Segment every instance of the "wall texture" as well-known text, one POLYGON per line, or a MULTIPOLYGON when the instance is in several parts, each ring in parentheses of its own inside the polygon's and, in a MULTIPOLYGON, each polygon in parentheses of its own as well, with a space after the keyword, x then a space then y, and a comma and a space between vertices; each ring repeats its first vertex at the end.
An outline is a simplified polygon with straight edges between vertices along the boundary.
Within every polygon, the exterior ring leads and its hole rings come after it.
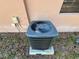
MULTIPOLYGON (((10 24, 12 24, 12 17, 14 16, 18 16, 20 19, 22 26, 25 27, 25 25, 28 25, 27 15, 25 11, 25 6, 24 8, 23 0, 0 0, 0 32, 18 32, 18 30, 10 24)), ((24 29, 21 29, 23 32, 25 28, 22 28, 24 29)))
MULTIPOLYGON (((25 6, 27 7, 27 11, 28 11, 30 17, 28 17, 32 20, 30 21, 37 20, 43 20, 41 19, 47 20, 48 19, 52 21, 56 27, 59 32, 60 32, 67 31, 65 32, 72 31, 79 31, 79 14, 77 13, 73 13, 75 14, 71 13, 69 14, 65 13, 61 14, 59 13, 62 5, 63 4, 63 0, 25 0, 25 6)), ((0 3, 0 8, 1 6, 0 11, 0 32, 17 32, 17 29, 15 27, 11 26, 12 20, 11 22, 11 17, 14 16, 19 16, 21 21, 21 23, 23 27, 24 28, 20 31, 25 31, 28 26, 28 20, 24 5, 23 0, 1 0, 0 3)))

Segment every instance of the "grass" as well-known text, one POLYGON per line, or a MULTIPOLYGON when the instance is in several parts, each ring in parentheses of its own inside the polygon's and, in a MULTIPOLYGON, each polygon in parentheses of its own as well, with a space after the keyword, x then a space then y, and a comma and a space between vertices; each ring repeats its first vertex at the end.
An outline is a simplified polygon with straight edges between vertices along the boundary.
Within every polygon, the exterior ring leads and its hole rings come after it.
POLYGON ((0 59, 16 59, 16 58, 23 59, 23 57, 25 57, 26 52, 25 54, 27 43, 27 38, 25 37, 21 37, 21 36, 17 34, 16 36, 16 34, 14 35, 12 34, 8 36, 7 35, 3 35, 4 37, 1 36, 0 39, 0 59), (11 37, 11 35, 12 35, 12 36, 11 37), (10 37, 9 38, 9 36, 10 36, 10 37), (21 58, 19 58, 19 57, 20 57, 21 58))
MULTIPOLYGON (((26 54, 27 55, 26 47, 28 46, 28 42, 26 36, 25 37, 24 33, 18 34, 20 33, 7 33, 9 34, 3 33, 5 34, 0 34, 0 59, 26 59, 27 58, 26 54)), ((66 34, 64 35, 68 37, 63 38, 62 39, 63 35, 58 36, 60 37, 54 38, 56 39, 52 41, 54 42, 52 43, 55 48, 55 55, 52 57, 55 57, 57 59, 63 59, 61 58, 68 59, 79 59, 79 50, 76 52, 74 52, 75 48, 69 48, 72 47, 75 45, 75 35, 71 34, 73 35, 69 35, 67 32, 68 36, 66 34), (63 46, 64 48, 65 49, 62 48, 63 46)), ((79 49, 78 47, 77 49, 79 49)))
MULTIPOLYGON (((75 50, 75 48, 73 48, 74 47, 74 45, 76 46, 75 41, 76 41, 76 36, 72 34, 72 35, 70 35, 66 39, 60 38, 60 37, 56 39, 55 41, 53 41, 55 43, 55 46, 57 43, 58 45, 61 49, 60 49, 57 47, 57 50, 55 52, 56 59, 62 59, 63 58, 63 59, 79 59, 79 51, 76 52, 72 50, 75 50), (62 46, 64 46, 66 51, 63 51, 62 46), (64 42, 64 44, 62 42, 64 42), (64 44, 66 44, 64 45, 64 44), (63 45, 61 46, 61 45, 63 45), (78 52, 78 53, 77 53, 78 52)), ((79 49, 78 47, 77 49, 79 49)))
POLYGON ((76 52, 72 51, 66 56, 64 57, 67 59, 79 59, 79 53, 74 53, 76 52))
POLYGON ((56 51, 55 53, 56 59, 61 59, 61 58, 63 54, 63 52, 61 51, 56 51))

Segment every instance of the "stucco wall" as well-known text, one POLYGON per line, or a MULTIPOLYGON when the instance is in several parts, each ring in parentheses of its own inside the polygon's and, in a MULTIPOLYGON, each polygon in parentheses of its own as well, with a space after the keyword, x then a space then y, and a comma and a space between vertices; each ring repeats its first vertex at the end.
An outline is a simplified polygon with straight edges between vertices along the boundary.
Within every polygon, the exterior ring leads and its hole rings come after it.
MULTIPOLYGON (((14 16, 18 16, 20 19, 21 23, 23 27, 26 25, 28 25, 27 14, 25 12, 25 8, 23 2, 23 0, 0 0, 0 32, 13 32, 17 31, 18 33, 18 30, 10 24, 12 24, 12 17, 14 16)), ((24 31, 26 29, 24 28, 21 30, 24 31)))
MULTIPOLYGON (((63 4, 63 0, 25 0, 25 4, 26 2, 25 6, 27 6, 27 10, 29 14, 31 21, 35 20, 44 19, 48 19, 52 21, 55 25, 58 31, 60 32, 67 31, 67 32, 70 31, 79 31, 79 14, 76 13, 72 14, 74 13, 70 14, 72 13, 68 14, 65 14, 67 13, 61 14, 59 13, 62 5, 63 4)), ((23 0, 1 0, 0 3, 0 8, 1 6, 0 11, 0 26, 4 26, 4 27, 7 26, 6 30, 7 28, 7 31, 10 31, 8 32, 12 31, 13 32, 15 30, 16 32, 17 30, 17 29, 11 26, 11 17, 14 16, 19 16, 21 20, 21 24, 22 24, 24 28, 23 27, 22 31, 26 31, 24 30, 28 27, 28 23, 27 14, 26 14, 23 2, 23 0), (10 29, 8 29, 9 27, 10 29), (12 29, 13 29, 14 29, 13 31, 12 29)), ((0 30, 1 28, 3 32, 3 30, 6 32, 6 31, 3 27, 3 29, 1 27, 0 30)))

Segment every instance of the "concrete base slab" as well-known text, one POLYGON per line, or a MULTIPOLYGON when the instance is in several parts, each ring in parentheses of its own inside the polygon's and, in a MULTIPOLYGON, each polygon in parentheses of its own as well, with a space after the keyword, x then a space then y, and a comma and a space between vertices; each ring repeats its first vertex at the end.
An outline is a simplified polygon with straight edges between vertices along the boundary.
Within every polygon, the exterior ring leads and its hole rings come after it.
POLYGON ((53 55, 54 54, 54 50, 53 46, 48 49, 46 50, 40 50, 32 49, 32 47, 30 47, 29 51, 29 55, 53 55))

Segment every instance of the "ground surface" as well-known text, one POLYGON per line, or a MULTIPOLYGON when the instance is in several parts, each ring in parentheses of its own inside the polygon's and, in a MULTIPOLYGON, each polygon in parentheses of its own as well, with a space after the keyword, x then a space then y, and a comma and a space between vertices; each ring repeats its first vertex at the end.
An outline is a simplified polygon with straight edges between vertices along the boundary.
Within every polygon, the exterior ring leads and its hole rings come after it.
POLYGON ((75 40, 76 36, 79 36, 79 33, 59 33, 59 37, 55 38, 56 39, 52 41, 52 45, 54 46, 55 50, 55 55, 49 56, 43 56, 39 55, 33 56, 28 56, 28 48, 27 50, 28 46, 28 41, 25 35, 25 33, 0 33, 0 59, 79 59, 79 45, 77 44, 75 44, 75 40))

